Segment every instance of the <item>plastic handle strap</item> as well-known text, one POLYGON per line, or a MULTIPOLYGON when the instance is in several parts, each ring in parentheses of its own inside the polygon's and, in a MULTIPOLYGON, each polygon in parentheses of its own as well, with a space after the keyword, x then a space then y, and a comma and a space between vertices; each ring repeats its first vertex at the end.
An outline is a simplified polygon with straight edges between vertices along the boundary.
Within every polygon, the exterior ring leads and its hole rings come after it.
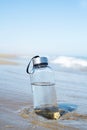
POLYGON ((35 56, 32 58, 31 59, 26 69, 26 71, 28 74, 32 74, 31 73, 29 69, 31 63, 33 59, 39 57, 38 55, 36 56, 35 56))

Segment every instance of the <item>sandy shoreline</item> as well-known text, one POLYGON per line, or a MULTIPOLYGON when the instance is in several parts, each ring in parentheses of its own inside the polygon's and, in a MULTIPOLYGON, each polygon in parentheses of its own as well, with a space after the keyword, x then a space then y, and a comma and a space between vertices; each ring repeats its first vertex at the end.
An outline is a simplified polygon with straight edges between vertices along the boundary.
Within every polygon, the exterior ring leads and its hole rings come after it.
POLYGON ((18 63, 16 62, 8 61, 4 60, 0 60, 0 65, 18 65, 18 63))
POLYGON ((12 54, 0 54, 0 58, 16 58, 17 56, 18 55, 12 54))
POLYGON ((0 54, 0 65, 18 65, 18 63, 14 61, 11 60, 18 57, 16 56, 18 55, 5 54, 0 54))

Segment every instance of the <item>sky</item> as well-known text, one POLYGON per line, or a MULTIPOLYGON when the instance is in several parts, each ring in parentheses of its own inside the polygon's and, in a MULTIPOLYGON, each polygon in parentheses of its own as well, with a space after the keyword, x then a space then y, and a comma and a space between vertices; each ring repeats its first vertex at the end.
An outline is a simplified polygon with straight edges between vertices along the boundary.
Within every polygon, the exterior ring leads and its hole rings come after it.
POLYGON ((87 0, 0 0, 0 53, 21 54, 32 54, 36 55, 37 54, 66 55, 68 55, 87 56, 87 0))

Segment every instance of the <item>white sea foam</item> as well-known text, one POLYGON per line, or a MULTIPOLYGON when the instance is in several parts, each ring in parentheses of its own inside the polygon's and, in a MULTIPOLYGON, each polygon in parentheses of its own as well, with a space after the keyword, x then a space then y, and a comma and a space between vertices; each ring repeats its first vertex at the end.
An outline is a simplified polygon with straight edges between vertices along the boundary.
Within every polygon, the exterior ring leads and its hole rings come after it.
POLYGON ((86 69, 87 71, 87 60, 82 59, 73 57, 60 56, 58 57, 54 60, 53 59, 52 63, 58 64, 64 67, 71 68, 84 69, 86 69))

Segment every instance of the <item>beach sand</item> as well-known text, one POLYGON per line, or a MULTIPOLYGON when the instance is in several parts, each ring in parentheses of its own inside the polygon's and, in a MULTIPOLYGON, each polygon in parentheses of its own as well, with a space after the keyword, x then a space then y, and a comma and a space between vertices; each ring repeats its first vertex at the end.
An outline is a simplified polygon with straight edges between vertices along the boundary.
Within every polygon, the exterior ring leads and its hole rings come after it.
POLYGON ((26 77, 24 72, 23 74, 20 69, 19 70, 21 71, 18 71, 18 67, 19 69, 23 65, 19 64, 18 60, 13 60, 17 57, 10 55, 12 56, 5 56, 0 55, 0 73, 1 71, 0 80, 0 130, 80 130, 80 127, 75 126, 71 125, 67 125, 67 123, 62 123, 62 121, 70 120, 72 123, 72 120, 78 120, 82 118, 83 120, 87 121, 87 117, 86 116, 76 115, 77 113, 74 112, 68 113, 64 115, 58 120, 48 120, 42 117, 35 114, 33 110, 33 101, 31 92, 28 93, 26 87, 27 89, 29 82, 28 84, 27 75, 26 77), (23 89, 25 86, 26 91, 22 91, 22 87, 23 89))

